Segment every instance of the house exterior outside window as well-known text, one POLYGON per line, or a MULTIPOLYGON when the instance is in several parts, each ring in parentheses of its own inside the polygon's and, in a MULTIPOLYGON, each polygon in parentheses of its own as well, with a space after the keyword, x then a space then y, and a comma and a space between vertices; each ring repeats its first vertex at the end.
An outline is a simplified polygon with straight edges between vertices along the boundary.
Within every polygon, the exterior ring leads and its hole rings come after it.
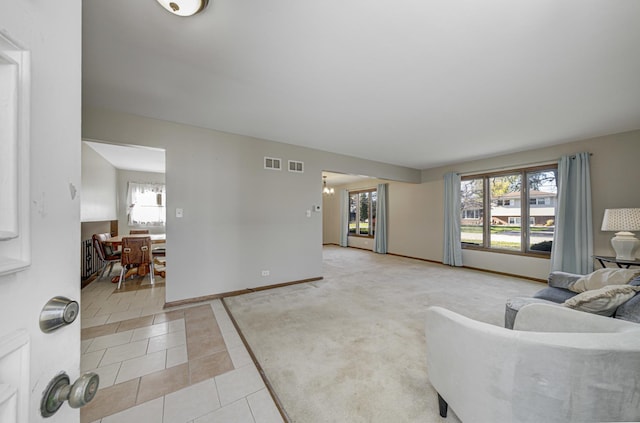
POLYGON ((517 169, 500 172, 466 176, 461 180, 461 240, 463 248, 470 248, 529 255, 549 255, 554 235, 557 200, 556 174, 558 166, 554 165, 517 169))

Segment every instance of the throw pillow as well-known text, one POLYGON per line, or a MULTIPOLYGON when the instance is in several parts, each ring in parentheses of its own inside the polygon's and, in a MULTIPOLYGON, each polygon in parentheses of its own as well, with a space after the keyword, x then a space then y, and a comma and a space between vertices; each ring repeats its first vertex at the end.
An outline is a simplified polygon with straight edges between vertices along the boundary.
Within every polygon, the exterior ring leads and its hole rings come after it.
POLYGON ((576 280, 569 288, 571 291, 579 293, 604 287, 610 285, 622 285, 626 284, 640 274, 640 270, 636 269, 626 269, 604 268, 595 271, 576 280))
POLYGON ((567 300, 562 304, 568 307, 578 310, 606 316, 612 316, 618 307, 633 297, 638 292, 640 292, 640 287, 628 285, 610 285, 599 289, 587 291, 579 294, 567 300))

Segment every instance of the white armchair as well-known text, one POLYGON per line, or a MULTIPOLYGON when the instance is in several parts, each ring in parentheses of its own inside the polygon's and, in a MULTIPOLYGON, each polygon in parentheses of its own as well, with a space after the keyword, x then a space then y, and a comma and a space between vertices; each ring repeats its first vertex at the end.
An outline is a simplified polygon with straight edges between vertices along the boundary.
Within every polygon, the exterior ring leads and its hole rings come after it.
POLYGON ((622 321, 548 304, 530 304, 519 310, 513 330, 476 321, 439 307, 432 307, 427 310, 426 333, 428 378, 438 394, 441 416, 446 417, 448 405, 463 422, 583 422, 640 421, 640 324, 622 321))

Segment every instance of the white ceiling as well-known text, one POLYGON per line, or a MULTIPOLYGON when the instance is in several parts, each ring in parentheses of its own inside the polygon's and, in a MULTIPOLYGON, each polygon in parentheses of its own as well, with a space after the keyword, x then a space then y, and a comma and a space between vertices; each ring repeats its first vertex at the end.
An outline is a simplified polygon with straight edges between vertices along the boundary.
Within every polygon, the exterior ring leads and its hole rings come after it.
POLYGON ((640 0, 327 0, 319 2, 300 0, 212 0, 203 13, 187 19, 168 14, 155 0, 83 0, 83 104, 298 145, 422 169, 502 153, 508 153, 640 128, 640 0))
POLYGON ((117 169, 138 171, 162 173, 165 173, 165 150, 157 148, 152 148, 140 146, 133 146, 117 145, 87 141, 83 141, 90 147, 117 169))

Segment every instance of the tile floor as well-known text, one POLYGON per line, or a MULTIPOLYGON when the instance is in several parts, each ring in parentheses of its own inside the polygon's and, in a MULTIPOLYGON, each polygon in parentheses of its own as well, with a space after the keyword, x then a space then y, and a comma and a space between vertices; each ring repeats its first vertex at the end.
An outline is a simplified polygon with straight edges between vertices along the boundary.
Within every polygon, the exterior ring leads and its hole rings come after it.
POLYGON ((82 349, 81 370, 96 372, 100 377, 100 389, 93 401, 81 410, 81 423, 214 423, 282 423, 283 420, 221 302, 217 300, 163 310, 165 290, 162 278, 157 278, 155 286, 148 285, 148 277, 136 285, 130 281, 126 290, 115 293, 115 285, 106 277, 87 286, 81 292, 82 349))

